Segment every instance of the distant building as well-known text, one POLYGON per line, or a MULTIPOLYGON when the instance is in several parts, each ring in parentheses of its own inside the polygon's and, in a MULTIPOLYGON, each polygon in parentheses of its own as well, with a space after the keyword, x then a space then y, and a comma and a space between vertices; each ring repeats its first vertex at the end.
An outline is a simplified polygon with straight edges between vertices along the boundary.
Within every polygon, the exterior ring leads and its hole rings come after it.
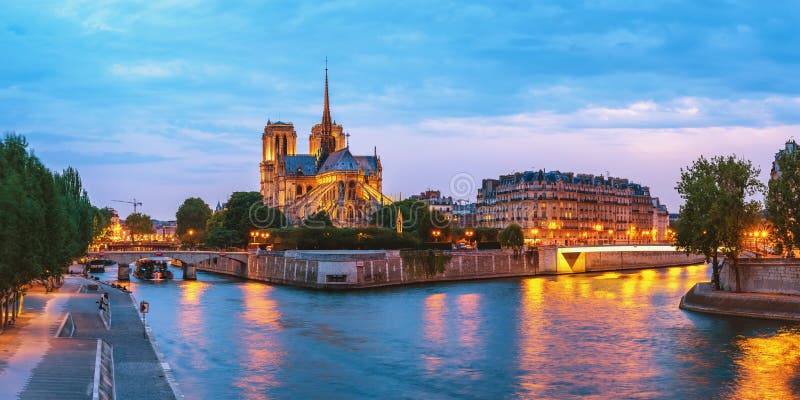
POLYGON ((383 205, 388 205, 393 202, 382 193, 382 166, 376 150, 373 155, 354 155, 350 152, 348 139, 349 135, 344 133, 343 127, 332 120, 329 105, 327 68, 326 68, 323 112, 321 122, 312 127, 309 139, 309 154, 297 153, 297 134, 292 123, 267 121, 262 137, 262 160, 260 164, 261 188, 264 204, 282 211, 290 223, 299 223, 307 216, 322 211, 327 212, 335 226, 366 226, 372 214, 383 205))
POLYGON ((436 190, 427 190, 417 195, 413 195, 409 197, 410 199, 422 201, 428 204, 432 211, 437 211, 446 217, 451 221, 453 225, 460 227, 472 227, 476 226, 476 204, 463 200, 455 200, 450 196, 442 196, 440 191, 436 190))
POLYGON ((484 179, 478 191, 477 214, 477 225, 501 229, 514 222, 524 227, 526 239, 529 243, 567 245, 609 243, 648 243, 666 239, 669 222, 669 214, 665 206, 651 196, 649 188, 622 178, 597 176, 567 172, 538 170, 499 176, 499 179, 484 179))
POLYGON ((478 222, 477 217, 477 203, 471 202, 464 200, 457 200, 453 206, 453 221, 457 227, 476 227, 478 222))
POLYGON ((785 143, 784 149, 779 150, 775 155, 771 171, 771 180, 781 175, 777 162, 784 154, 793 153, 800 151, 800 148, 794 140, 790 140, 785 143))
POLYGON ((174 220, 170 221, 165 221, 153 220, 153 228, 154 234, 150 236, 150 240, 166 241, 170 241, 174 240, 177 236, 177 221, 174 220))

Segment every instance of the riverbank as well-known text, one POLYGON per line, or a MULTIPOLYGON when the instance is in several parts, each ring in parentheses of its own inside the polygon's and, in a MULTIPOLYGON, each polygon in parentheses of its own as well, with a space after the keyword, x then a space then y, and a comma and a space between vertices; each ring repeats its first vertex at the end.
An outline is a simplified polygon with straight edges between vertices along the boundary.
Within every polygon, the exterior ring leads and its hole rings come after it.
POLYGON ((631 270, 647 268, 692 265, 704 262, 702 257, 689 256, 669 246, 613 246, 561 248, 553 246, 543 247, 532 251, 517 253, 507 250, 467 251, 398 250, 352 250, 326 251, 292 250, 262 254, 231 253, 211 257, 196 264, 197 270, 218 273, 263 282, 327 290, 339 290, 362 289, 423 283, 480 280, 500 278, 631 270))
POLYGON ((0 341, 0 384, 6 397, 27 399, 93 399, 129 398, 146 399, 175 399, 181 397, 165 363, 159 357, 143 324, 132 296, 109 286, 78 277, 67 276, 63 287, 52 293, 31 292, 25 298, 23 309, 24 322, 5 332, 0 341), (108 294, 110 322, 104 323, 97 302, 104 292, 108 294))
POLYGON ((679 307, 685 310, 722 315, 800 322, 800 296, 760 293, 739 293, 716 290, 712 290, 710 282, 696 283, 681 299, 679 307))

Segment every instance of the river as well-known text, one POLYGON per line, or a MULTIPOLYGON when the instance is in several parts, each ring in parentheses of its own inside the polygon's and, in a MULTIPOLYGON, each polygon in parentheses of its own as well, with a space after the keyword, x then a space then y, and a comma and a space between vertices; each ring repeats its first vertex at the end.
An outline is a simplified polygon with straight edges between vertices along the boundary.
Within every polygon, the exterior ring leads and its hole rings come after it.
MULTIPOLYGON (((131 285, 137 299, 150 302, 148 321, 187 399, 334 398, 653 398, 791 398, 800 395, 800 331, 796 324, 696 314, 678 309, 679 297, 697 281, 708 280, 709 269, 702 265, 651 270, 422 285, 374 290, 334 293, 271 285, 199 272, 197 281, 182 281, 178 269, 175 281, 158 283, 138 282, 132 277, 131 285)), ((110 279, 116 269, 99 276, 110 279)))

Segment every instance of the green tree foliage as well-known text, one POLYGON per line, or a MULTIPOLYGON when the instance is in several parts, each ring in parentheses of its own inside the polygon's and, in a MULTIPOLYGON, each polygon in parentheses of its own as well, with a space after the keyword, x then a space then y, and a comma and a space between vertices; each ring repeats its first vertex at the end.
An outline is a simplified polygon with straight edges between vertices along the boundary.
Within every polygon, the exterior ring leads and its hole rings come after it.
POLYGON ((305 218, 303 222, 303 226, 311 228, 317 228, 332 227, 333 224, 327 212, 323 210, 316 213, 312 214, 305 218))
POLYGON ((504 247, 513 249, 515 253, 518 253, 521 249, 524 243, 524 236, 523 231, 521 226, 515 223, 512 223, 505 228, 499 233, 498 238, 500 244, 504 247))
POLYGON ((413 232, 417 237, 423 241, 433 240, 431 233, 434 229, 438 230, 442 232, 440 241, 450 236, 451 222, 442 214, 437 211, 431 210, 428 204, 423 201, 412 199, 406 199, 381 208, 372 217, 372 223, 380 227, 396 230, 397 214, 399 211, 402 215, 403 227, 403 232, 413 232))
POLYGON ((791 257, 795 248, 800 247, 800 152, 784 152, 776 161, 780 174, 769 181, 765 204, 767 213, 767 219, 771 223, 773 237, 786 254, 787 257, 791 257))
POLYGON ((279 210, 265 206, 263 202, 263 198, 259 192, 233 192, 230 197, 225 209, 212 214, 206 223, 204 239, 207 247, 215 248, 244 247, 250 239, 251 230, 286 227, 286 219, 283 213, 279 210))
POLYGON ((142 213, 130 213, 125 221, 125 225, 128 229, 132 235, 141 235, 155 233, 152 224, 152 220, 150 216, 142 213))
POLYGON ((177 230, 177 234, 181 241, 195 245, 204 235, 208 221, 212 215, 211 208, 200 198, 193 197, 185 200, 176 212, 177 230), (191 229, 192 235, 187 234, 191 229))
POLYGON ((398 234, 394 230, 381 228, 339 228, 331 227, 321 228, 297 227, 270 230, 270 243, 274 244, 276 249, 330 250, 357 250, 380 249, 399 249, 416 248, 420 243, 416 236, 408 233, 398 234))
POLYGON ((92 235, 95 241, 101 241, 106 239, 110 234, 109 228, 111 223, 111 219, 114 215, 114 211, 107 207, 96 209, 93 214, 92 221, 92 235))
POLYGON ((84 254, 91 239, 102 226, 102 221, 94 222, 95 217, 99 212, 89 201, 78 174, 74 169, 68 168, 60 173, 51 173, 28 149, 28 144, 24 137, 7 133, 0 143, 0 329, 4 328, 11 319, 15 318, 23 291, 22 287, 30 281, 40 279, 45 282, 48 290, 59 284, 65 267, 74 259, 84 254))
POLYGON ((681 207, 676 227, 676 246, 688 253, 704 255, 707 262, 712 261, 714 285, 719 288, 719 259, 722 255, 731 263, 736 275, 738 291, 740 287, 737 258, 744 246, 745 230, 757 221, 760 208, 759 202, 747 199, 762 190, 763 186, 757 179, 760 170, 752 166, 750 161, 738 159, 734 156, 718 157, 707 159, 702 156, 689 167, 681 170, 681 179, 677 184, 676 189, 686 203, 681 207))

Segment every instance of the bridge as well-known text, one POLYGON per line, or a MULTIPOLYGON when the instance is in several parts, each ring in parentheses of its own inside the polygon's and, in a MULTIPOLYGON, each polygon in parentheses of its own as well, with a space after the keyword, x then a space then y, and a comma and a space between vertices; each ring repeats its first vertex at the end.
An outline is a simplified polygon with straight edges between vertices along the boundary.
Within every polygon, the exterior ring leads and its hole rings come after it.
POLYGON ((120 264, 131 264, 142 258, 161 257, 166 257, 180 261, 183 265, 183 273, 184 279, 195 279, 195 264, 223 259, 241 265, 246 266, 248 262, 248 254, 244 252, 239 252, 231 253, 219 251, 170 251, 150 250, 148 251, 122 251, 90 252, 89 255, 93 257, 108 259, 120 264))

